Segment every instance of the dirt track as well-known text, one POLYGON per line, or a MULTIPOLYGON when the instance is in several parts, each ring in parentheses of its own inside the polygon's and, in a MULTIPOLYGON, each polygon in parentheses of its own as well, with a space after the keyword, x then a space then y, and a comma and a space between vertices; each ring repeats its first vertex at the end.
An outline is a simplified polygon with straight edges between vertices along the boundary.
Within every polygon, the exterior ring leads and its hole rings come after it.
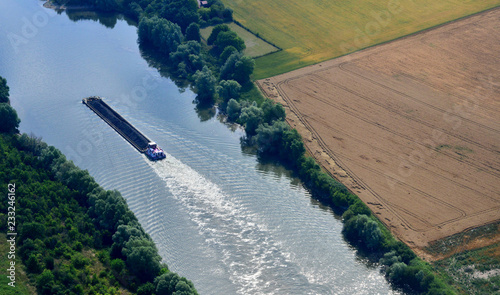
POLYGON ((319 64, 257 82, 266 95, 284 104, 287 110, 288 122, 301 133, 311 154, 334 176, 355 192, 390 229, 396 235, 414 249, 422 249, 429 242, 500 219, 500 33, 500 9, 495 9, 412 36, 319 64))

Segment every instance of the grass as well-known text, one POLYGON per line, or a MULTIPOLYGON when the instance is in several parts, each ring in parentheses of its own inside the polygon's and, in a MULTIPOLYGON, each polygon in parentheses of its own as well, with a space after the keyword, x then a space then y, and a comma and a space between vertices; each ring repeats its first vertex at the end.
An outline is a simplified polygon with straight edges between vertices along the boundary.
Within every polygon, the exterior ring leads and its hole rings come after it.
POLYGON ((435 262, 434 265, 438 271, 448 278, 448 283, 455 286, 459 290, 459 294, 500 294, 500 242, 496 244, 476 250, 463 252, 442 260, 435 262))
MULTIPOLYGON (((255 58, 261 56, 263 56, 272 52, 278 51, 279 49, 272 45, 266 42, 250 32, 238 25, 234 23, 230 23, 226 25, 228 25, 232 31, 236 32, 244 41, 246 46, 244 53, 248 56, 255 58)), ((200 30, 203 39, 207 40, 211 33, 214 26, 209 26, 211 27, 204 28, 200 30)))
POLYGON ((10 281, 7 277, 7 270, 10 266, 10 261, 12 261, 8 259, 8 254, 10 245, 7 242, 7 238, 6 234, 2 233, 0 235, 0 267, 1 271, 0 280, 0 294, 7 295, 19 295, 32 294, 36 293, 35 289, 31 285, 29 288, 29 281, 24 271, 24 267, 21 263, 21 259, 18 255, 16 252, 16 259, 14 260, 16 269, 16 275, 15 288, 7 285, 10 281))
POLYGON ((413 33, 500 5, 500 0, 378 0, 345 1, 322 0, 256 0, 252 1, 234 0, 222 0, 224 4, 234 10, 234 18, 243 25, 283 50, 257 59, 254 79, 261 79, 334 58, 351 52, 413 33))

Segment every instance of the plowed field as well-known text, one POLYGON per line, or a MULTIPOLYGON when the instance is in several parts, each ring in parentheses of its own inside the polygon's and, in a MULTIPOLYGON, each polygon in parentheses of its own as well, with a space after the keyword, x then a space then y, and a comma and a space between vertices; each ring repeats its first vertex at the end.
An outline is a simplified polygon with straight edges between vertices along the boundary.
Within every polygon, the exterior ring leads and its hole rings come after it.
POLYGON ((495 9, 408 37, 333 60, 281 75, 258 81, 259 86, 270 97, 284 104, 288 113, 288 122, 303 135, 309 152, 333 175, 359 196, 398 237, 415 249, 423 247, 429 242, 500 219, 500 33, 500 9, 495 9))

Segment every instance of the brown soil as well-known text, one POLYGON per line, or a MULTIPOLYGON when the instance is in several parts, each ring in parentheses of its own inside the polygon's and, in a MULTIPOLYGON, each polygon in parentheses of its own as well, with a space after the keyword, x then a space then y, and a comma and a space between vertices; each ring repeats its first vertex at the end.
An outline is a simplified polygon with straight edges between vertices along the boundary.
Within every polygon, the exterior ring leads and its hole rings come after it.
POLYGON ((489 11, 411 36, 333 60, 256 82, 267 96, 283 104, 287 108, 288 123, 302 134, 309 152, 335 177, 356 193, 394 234, 415 250, 422 250, 428 243, 469 229, 500 220, 500 81, 500 8, 489 11))

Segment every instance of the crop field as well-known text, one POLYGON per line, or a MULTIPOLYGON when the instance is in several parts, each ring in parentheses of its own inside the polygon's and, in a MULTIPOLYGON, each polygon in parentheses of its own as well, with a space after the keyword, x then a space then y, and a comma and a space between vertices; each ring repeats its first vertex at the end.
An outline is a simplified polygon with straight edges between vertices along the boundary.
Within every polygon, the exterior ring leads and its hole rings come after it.
MULTIPOLYGON (((229 23, 231 24, 227 24, 231 30, 235 32, 244 40, 246 47, 244 54, 254 58, 268 54, 272 52, 278 51, 279 49, 272 45, 259 38, 255 35, 238 25, 234 23, 229 23)), ((209 26, 211 27, 204 28, 200 30, 203 39, 207 40, 211 33, 214 26, 209 26)))
POLYGON ((434 29, 285 74, 256 81, 266 95, 286 105, 288 123, 302 134, 309 152, 333 175, 359 196, 391 231, 414 249, 423 249, 428 243, 481 225, 500 220, 500 33, 500 7, 434 29))
POLYGON ((324 61, 364 48, 400 37, 500 5, 500 0, 370 0, 348 1, 320 0, 255 0, 251 1, 237 0, 223 0, 224 4, 234 10, 235 19, 251 30, 282 49, 282 51, 256 59, 255 79, 260 79, 272 76, 324 61))

